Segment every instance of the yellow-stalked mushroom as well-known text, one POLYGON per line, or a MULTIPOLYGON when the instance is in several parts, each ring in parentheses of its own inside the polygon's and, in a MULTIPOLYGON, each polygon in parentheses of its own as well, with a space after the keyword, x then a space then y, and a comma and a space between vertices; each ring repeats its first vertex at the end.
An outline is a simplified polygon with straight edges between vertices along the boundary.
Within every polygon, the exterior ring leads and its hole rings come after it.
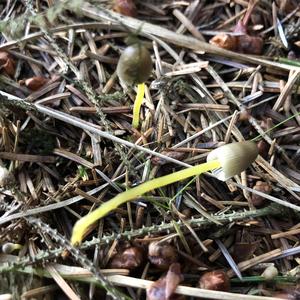
POLYGON ((139 126, 139 120, 140 110, 144 96, 145 88, 145 81, 150 77, 152 70, 152 63, 151 56, 149 52, 145 46, 139 41, 135 40, 135 42, 127 47, 125 49, 121 55, 117 67, 117 73, 119 78, 127 85, 132 86, 137 84, 137 93, 136 98, 134 103, 133 114, 133 119, 132 124, 135 129, 139 126))
POLYGON ((244 170, 251 165, 258 155, 258 151, 255 143, 251 141, 247 141, 224 145, 214 150, 208 155, 207 162, 154 179, 141 184, 133 188, 119 194, 110 200, 101 205, 101 206, 89 214, 77 221, 73 229, 71 240, 72 245, 77 245, 81 243, 83 237, 89 226, 115 209, 122 204, 135 199, 140 196, 150 191, 193 176, 199 175, 204 172, 217 170, 220 180, 226 180, 235 175, 239 174, 244 170))

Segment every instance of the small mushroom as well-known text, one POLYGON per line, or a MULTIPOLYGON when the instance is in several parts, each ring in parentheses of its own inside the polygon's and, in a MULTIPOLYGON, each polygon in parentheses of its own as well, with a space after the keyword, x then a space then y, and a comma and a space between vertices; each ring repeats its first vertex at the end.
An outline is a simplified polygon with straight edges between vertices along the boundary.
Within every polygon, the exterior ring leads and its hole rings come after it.
POLYGON ((212 161, 217 160, 220 162, 221 168, 212 171, 215 176, 220 180, 224 181, 234 176, 239 174, 251 165, 251 164, 256 158, 258 154, 258 150, 255 142, 251 141, 243 141, 229 144, 222 146, 210 152, 207 157, 207 161, 212 161))
POLYGON ((125 48, 120 57, 117 67, 117 73, 119 77, 122 81, 128 85, 132 85, 144 83, 150 77, 152 69, 152 63, 151 56, 147 48, 140 42, 135 43, 125 48))
POLYGON ((117 66, 117 73, 119 77, 122 81, 128 85, 133 85, 137 84, 137 93, 133 109, 133 117, 132 126, 136 129, 139 125, 139 120, 140 110, 144 96, 145 90, 145 82, 151 74, 152 68, 152 63, 151 56, 149 52, 145 46, 141 42, 137 41, 127 47, 122 53, 117 66))

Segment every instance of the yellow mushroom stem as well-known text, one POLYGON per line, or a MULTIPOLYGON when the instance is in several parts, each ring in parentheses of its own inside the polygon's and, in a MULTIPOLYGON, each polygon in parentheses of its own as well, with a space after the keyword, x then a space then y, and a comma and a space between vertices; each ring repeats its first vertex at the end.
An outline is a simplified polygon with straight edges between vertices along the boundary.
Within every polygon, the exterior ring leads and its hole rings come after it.
POLYGON ((133 118, 132 125, 135 129, 136 128, 139 126, 139 122, 140 110, 144 96, 145 90, 145 83, 139 83, 137 87, 137 93, 136 98, 134 103, 133 112, 133 118))
POLYGON ((119 194, 110 200, 101 205, 101 206, 89 214, 78 220, 74 226, 71 239, 71 243, 74 245, 79 245, 81 242, 85 233, 86 233, 89 226, 109 213, 115 209, 119 206, 157 188, 159 188, 184 179, 215 169, 221 167, 219 160, 213 160, 208 162, 166 175, 146 182, 126 191, 119 194))

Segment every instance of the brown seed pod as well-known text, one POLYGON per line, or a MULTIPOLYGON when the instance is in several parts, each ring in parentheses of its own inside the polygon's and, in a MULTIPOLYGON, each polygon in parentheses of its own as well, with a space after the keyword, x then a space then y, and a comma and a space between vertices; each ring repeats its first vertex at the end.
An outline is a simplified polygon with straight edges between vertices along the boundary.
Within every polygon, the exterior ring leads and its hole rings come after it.
POLYGON ((121 14, 126 16, 135 17, 137 14, 137 9, 133 1, 131 0, 115 0, 114 3, 113 10, 121 14))
POLYGON ((123 251, 116 254, 112 259, 110 263, 110 267, 113 268, 125 268, 131 270, 140 267, 143 262, 144 258, 144 254, 142 249, 138 247, 129 247, 123 251))
POLYGON ((121 55, 117 67, 117 73, 120 79, 125 83, 129 85, 139 84, 145 82, 149 77, 151 73, 152 69, 152 62, 150 53, 144 45, 138 42, 131 45, 125 48, 125 49, 121 55))
POLYGON ((218 270, 214 271, 208 272, 202 275, 199 281, 199 287, 203 289, 219 291, 229 291, 230 287, 230 282, 229 278, 225 272, 221 270, 218 270))
POLYGON ((177 262, 178 258, 177 252, 176 252, 175 248, 167 243, 166 243, 153 242, 149 244, 148 253, 148 257, 150 262, 157 267, 161 269, 168 269, 171 264, 177 262))

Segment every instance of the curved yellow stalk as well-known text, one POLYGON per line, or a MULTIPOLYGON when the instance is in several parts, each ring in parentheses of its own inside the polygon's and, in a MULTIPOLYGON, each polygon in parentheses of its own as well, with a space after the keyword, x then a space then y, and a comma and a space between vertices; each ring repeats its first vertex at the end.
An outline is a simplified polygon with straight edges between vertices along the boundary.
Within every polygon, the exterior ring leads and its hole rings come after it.
POLYGON ((87 229, 91 225, 96 221, 103 217, 115 209, 119 206, 144 194, 150 191, 184 179, 218 168, 221 166, 220 162, 217 160, 213 160, 205 163, 166 175, 146 182, 141 184, 140 185, 121 193, 116 196, 103 204, 98 208, 89 214, 78 220, 74 226, 71 239, 71 243, 74 245, 80 244, 87 229))
POLYGON ((133 112, 133 118, 132 125, 135 129, 136 128, 139 126, 139 122, 140 110, 144 96, 145 90, 145 83, 139 83, 137 87, 137 93, 136 98, 134 103, 133 112))

